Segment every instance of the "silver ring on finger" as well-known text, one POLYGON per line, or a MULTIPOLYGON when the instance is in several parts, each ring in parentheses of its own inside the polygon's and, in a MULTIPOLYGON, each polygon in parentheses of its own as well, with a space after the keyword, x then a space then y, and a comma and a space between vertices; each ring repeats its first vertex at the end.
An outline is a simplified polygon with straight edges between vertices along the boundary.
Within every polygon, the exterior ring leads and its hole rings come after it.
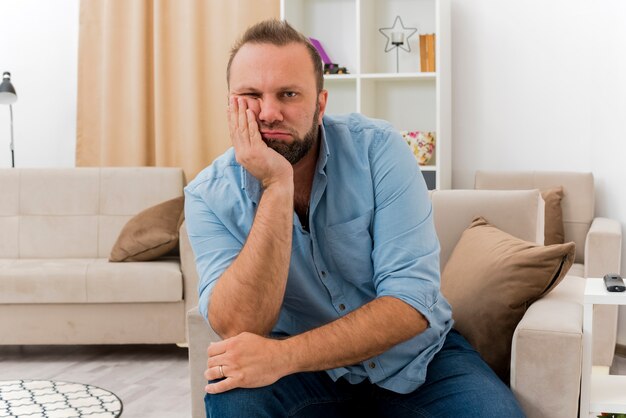
POLYGON ((221 378, 225 378, 226 377, 223 370, 223 365, 219 365, 219 369, 221 376, 221 378))

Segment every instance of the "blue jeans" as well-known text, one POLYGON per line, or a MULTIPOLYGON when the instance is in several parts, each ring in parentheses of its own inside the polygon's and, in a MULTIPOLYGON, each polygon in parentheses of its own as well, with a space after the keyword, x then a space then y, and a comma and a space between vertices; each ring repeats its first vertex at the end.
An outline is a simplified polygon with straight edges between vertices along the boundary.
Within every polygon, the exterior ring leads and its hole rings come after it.
POLYGON ((442 349, 429 364, 425 383, 411 394, 398 394, 372 384, 367 381, 354 385, 340 378, 336 383, 324 372, 300 373, 286 376, 270 386, 253 389, 237 389, 216 395, 206 395, 205 400, 207 418, 252 418, 263 417, 332 418, 365 417, 397 418, 412 417, 426 418, 435 417, 509 418, 524 417, 520 407, 509 388, 500 380, 479 355, 459 333, 453 329, 448 335, 442 349))

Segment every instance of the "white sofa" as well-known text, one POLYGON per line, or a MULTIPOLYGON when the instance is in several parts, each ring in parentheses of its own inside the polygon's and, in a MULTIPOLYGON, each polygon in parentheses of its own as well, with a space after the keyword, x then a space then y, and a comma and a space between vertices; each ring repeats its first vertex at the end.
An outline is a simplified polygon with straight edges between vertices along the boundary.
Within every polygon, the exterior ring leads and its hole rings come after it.
MULTIPOLYGON (((571 418, 577 416, 580 387, 582 339, 582 310, 583 278, 575 278, 565 280, 546 297, 533 304, 517 327, 512 343, 511 374, 511 386, 528 417, 556 417, 571 418)), ((538 190, 510 191, 457 190, 433 191, 432 196, 435 225, 441 245, 441 265, 444 266, 461 235, 475 216, 483 216, 500 229, 527 241, 543 243, 543 203, 538 190)), ((188 312, 189 336, 190 379, 193 418, 204 418, 203 389, 206 383, 203 374, 206 363, 206 350, 209 342, 220 340, 195 307, 188 312)), ((181 236, 184 265, 192 260, 191 250, 186 237, 181 236)))
POLYGON ((181 168, 141 168, 0 169, 0 344, 120 344, 143 343, 186 343, 185 312, 197 303, 196 276, 186 277, 182 272, 178 256, 147 262, 109 262, 108 257, 121 229, 131 217, 146 208, 183 194, 184 178, 181 168))

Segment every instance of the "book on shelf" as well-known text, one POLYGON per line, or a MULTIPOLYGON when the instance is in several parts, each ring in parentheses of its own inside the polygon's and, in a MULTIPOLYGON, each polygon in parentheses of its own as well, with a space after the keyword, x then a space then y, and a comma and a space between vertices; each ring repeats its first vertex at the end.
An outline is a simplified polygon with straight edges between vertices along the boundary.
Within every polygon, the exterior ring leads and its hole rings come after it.
POLYGON ((419 35, 420 41, 420 67, 421 72, 435 72, 436 68, 435 65, 436 59, 435 54, 436 34, 425 34, 423 35, 419 35))

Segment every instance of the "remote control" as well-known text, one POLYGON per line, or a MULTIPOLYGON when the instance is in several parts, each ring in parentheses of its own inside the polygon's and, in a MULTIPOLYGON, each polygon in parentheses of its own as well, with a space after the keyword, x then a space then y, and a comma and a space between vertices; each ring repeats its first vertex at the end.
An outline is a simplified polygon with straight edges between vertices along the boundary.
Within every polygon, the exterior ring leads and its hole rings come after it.
POLYGON ((608 274, 604 276, 604 280, 607 291, 612 292, 624 292, 626 289, 626 287, 622 278, 619 274, 608 274))

